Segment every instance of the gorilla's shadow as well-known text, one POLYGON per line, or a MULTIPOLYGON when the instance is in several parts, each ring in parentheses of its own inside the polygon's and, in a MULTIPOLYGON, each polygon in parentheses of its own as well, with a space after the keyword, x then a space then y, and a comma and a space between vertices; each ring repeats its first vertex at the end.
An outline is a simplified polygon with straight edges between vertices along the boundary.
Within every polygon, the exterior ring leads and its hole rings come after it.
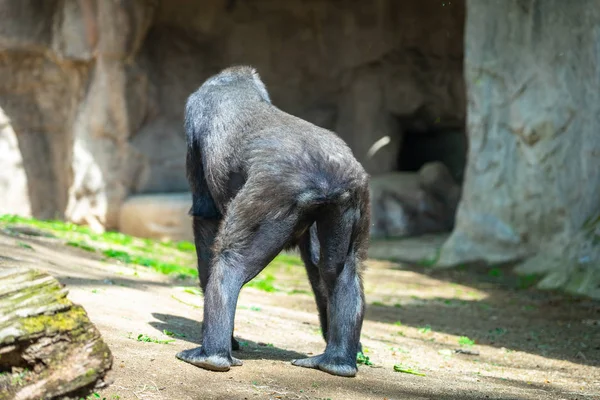
MULTIPOLYGON (((157 321, 149 322, 149 325, 161 332, 168 331, 173 332, 173 338, 191 343, 197 346, 201 345, 201 337, 202 325, 200 322, 183 317, 174 315, 158 313, 151 314, 157 321)), ((294 359, 308 357, 308 355, 275 347, 271 345, 260 345, 256 342, 250 341, 236 335, 236 337, 242 348, 238 351, 234 351, 235 357, 242 359, 261 359, 285 361, 290 361, 294 359)))

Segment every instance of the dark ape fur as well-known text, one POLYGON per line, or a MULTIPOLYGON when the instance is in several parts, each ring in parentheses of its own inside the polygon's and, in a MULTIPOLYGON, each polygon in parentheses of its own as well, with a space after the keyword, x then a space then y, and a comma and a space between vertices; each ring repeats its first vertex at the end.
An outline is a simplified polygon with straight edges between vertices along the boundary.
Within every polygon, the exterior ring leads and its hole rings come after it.
POLYGON ((370 218, 368 176, 347 145, 335 134, 284 112, 271 104, 269 95, 257 72, 251 66, 230 67, 210 78, 188 98, 185 111, 185 128, 187 136, 187 173, 193 196, 192 215, 201 286, 205 294, 202 346, 177 354, 180 359, 206 369, 221 371, 243 364, 230 353, 238 346, 232 336, 236 304, 241 287, 252 279, 283 249, 299 246, 315 295, 326 345, 324 354, 291 362, 295 365, 320 369, 340 376, 353 376, 357 373, 356 360, 365 305, 361 276, 361 262, 366 256, 370 218))

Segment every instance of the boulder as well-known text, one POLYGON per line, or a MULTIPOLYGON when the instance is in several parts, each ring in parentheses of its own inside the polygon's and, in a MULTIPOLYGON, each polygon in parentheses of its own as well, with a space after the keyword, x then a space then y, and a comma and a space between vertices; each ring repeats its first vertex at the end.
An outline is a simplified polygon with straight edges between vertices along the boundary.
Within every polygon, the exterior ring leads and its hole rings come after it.
POLYGON ((451 176, 447 168, 442 163, 427 163, 417 172, 395 172, 384 174, 371 178, 370 188, 371 202, 371 238, 386 238, 416 236, 428 233, 448 232, 453 228, 456 209, 460 196, 460 187, 451 176))
POLYGON ((162 194, 155 194, 137 195, 127 198, 120 210, 119 223, 121 233, 139 237, 176 241, 183 240, 193 241, 192 220, 188 213, 191 206, 191 193, 164 193, 162 194))
POLYGON ((441 251, 437 266, 451 266, 475 261, 493 264, 519 262, 518 272, 528 275, 541 275, 538 287, 555 290, 559 289, 600 298, 600 80, 600 2, 596 0, 580 0, 575 2, 520 0, 492 1, 468 0, 465 72, 469 101, 468 137, 469 147, 463 194, 457 213, 456 227, 441 251))

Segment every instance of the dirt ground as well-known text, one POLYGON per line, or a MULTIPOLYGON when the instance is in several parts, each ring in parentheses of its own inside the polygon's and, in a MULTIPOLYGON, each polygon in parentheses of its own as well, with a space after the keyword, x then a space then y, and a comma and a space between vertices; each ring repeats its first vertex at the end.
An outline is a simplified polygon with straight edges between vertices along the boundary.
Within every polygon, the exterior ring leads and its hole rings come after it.
POLYGON ((324 349, 313 299, 302 267, 282 267, 274 273, 278 285, 294 290, 268 292, 255 288, 244 288, 238 304, 235 334, 244 347, 235 355, 245 363, 224 373, 209 372, 176 360, 176 352, 199 345, 203 298, 194 291, 196 280, 177 280, 148 270, 106 261, 81 249, 65 247, 55 240, 0 234, 0 267, 23 265, 47 270, 70 289, 70 299, 84 306, 112 350, 114 365, 108 377, 109 385, 97 392, 107 399, 454 399, 600 399, 600 303, 531 289, 519 289, 519 282, 505 270, 460 269, 437 271, 387 262, 370 261, 364 277, 368 306, 362 334, 362 343, 373 366, 360 365, 357 378, 339 378, 319 371, 294 367, 289 362, 294 358, 320 353, 324 349), (175 333, 174 343, 162 344, 135 340, 140 333, 163 340, 172 338, 164 334, 165 330, 175 333), (394 364, 420 372, 426 376, 395 372, 394 364), (472 354, 455 353, 460 348, 472 354))

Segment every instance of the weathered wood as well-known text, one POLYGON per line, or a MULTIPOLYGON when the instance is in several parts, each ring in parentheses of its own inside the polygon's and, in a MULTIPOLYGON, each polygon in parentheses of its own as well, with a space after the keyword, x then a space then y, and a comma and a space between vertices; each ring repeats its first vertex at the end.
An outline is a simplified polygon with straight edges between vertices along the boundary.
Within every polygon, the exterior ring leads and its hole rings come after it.
POLYGON ((99 332, 89 319, 84 309, 67 299, 68 290, 52 277, 40 271, 22 268, 0 269, 0 400, 53 399, 75 397, 100 382, 112 365, 112 356, 108 347, 103 341, 99 332))

